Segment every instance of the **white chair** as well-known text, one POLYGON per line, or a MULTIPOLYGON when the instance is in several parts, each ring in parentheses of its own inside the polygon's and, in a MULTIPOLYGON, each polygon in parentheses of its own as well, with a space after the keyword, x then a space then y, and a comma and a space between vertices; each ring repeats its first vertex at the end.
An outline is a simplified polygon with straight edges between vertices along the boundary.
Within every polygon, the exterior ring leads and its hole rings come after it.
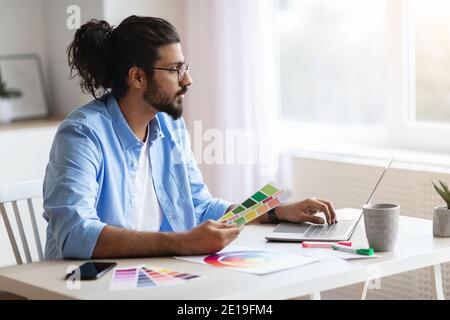
POLYGON ((35 214, 35 210, 32 199, 38 198, 42 198, 42 192, 43 180, 37 180, 35 181, 6 185, 0 185, 0 210, 3 220, 17 264, 19 265, 23 264, 23 259, 19 250, 17 238, 13 230, 6 208, 6 203, 11 203, 16 224, 26 261, 26 263, 32 263, 32 259, 28 240, 32 236, 26 234, 22 218, 24 218, 27 213, 30 219, 33 232, 34 240, 36 246, 37 254, 39 261, 44 261, 42 246, 35 214), (26 201, 29 210, 23 210, 20 213, 18 202, 21 201, 26 201))

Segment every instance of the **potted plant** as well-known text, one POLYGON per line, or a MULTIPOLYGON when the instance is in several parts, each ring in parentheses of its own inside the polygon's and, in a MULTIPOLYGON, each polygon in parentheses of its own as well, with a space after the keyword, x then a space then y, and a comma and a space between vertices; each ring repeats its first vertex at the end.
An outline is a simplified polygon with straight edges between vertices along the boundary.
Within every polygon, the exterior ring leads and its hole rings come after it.
POLYGON ((433 182, 432 183, 436 191, 442 198, 445 202, 447 206, 441 207, 435 207, 433 214, 433 235, 439 237, 450 237, 450 192, 447 184, 439 180, 440 187, 433 182))
POLYGON ((0 123, 7 123, 11 122, 13 115, 12 105, 10 101, 10 99, 19 97, 23 94, 18 90, 12 89, 8 89, 5 82, 4 83, 0 77, 0 123))

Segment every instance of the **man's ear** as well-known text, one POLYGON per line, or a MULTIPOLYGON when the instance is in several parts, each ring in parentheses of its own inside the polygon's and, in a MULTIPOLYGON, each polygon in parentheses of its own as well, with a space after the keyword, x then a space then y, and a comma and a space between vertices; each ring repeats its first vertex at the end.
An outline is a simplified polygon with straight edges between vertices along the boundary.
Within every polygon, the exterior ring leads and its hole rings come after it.
POLYGON ((129 79, 129 85, 134 88, 137 89, 145 89, 147 84, 147 78, 145 72, 141 69, 137 67, 134 66, 129 69, 128 75, 129 79))

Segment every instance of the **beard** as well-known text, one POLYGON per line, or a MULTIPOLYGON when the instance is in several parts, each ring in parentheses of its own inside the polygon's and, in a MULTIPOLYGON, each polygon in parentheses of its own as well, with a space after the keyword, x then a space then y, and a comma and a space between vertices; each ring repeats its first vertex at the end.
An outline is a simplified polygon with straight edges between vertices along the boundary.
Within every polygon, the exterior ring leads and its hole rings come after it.
POLYGON ((184 87, 173 96, 164 95, 154 83, 150 83, 146 91, 143 96, 143 99, 157 110, 157 111, 165 113, 172 117, 173 120, 177 120, 182 116, 183 110, 183 100, 181 95, 185 94, 188 90, 187 86, 184 87))

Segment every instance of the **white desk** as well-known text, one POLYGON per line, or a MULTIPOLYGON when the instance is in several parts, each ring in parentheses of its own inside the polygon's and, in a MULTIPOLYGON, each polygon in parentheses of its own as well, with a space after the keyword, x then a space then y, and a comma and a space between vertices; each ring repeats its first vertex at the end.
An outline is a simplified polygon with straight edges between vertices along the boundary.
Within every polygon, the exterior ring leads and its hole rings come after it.
MULTIPOLYGON (((319 292, 353 284, 360 284, 360 294, 364 299, 366 286, 364 286, 373 276, 383 277, 431 266, 435 266, 432 275, 437 299, 444 299, 441 280, 440 264, 450 261, 450 238, 432 238, 432 221, 401 216, 400 229, 397 249, 393 252, 380 254, 381 258, 347 262, 339 259, 332 258, 297 268, 262 276, 176 260, 172 258, 125 259, 116 260, 119 267, 141 264, 149 264, 167 267, 180 271, 204 274, 207 278, 178 286, 172 286, 124 291, 109 291, 109 285, 112 272, 95 281, 81 282, 81 288, 72 290, 67 288, 64 276, 69 265, 81 265, 83 261, 56 261, 36 263, 0 269, 0 289, 32 299, 191 299, 288 299, 310 294, 314 298, 321 298, 319 292)), ((293 252, 298 252, 299 243, 274 243, 265 241, 264 236, 273 230, 274 225, 249 225, 244 229, 235 244, 293 252)), ((361 221, 352 238, 354 242, 365 242, 363 221, 361 221)))

